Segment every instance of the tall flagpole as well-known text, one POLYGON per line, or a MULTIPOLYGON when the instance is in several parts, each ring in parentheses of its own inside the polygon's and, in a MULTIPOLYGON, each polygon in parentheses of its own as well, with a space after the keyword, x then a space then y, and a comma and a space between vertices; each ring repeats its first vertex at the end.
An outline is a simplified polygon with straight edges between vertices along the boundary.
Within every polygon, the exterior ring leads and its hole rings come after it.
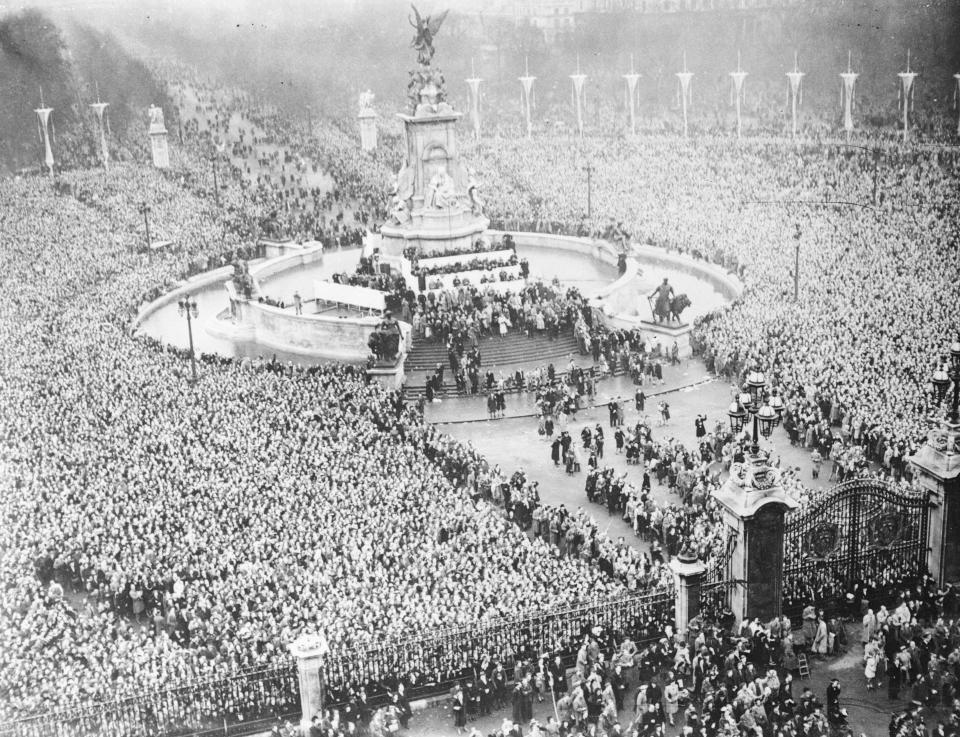
POLYGON ((955 96, 954 98, 958 113, 957 130, 957 135, 960 136, 960 73, 952 75, 956 83, 955 96))
POLYGON ((476 76, 473 58, 471 58, 471 77, 466 80, 470 91, 470 116, 473 128, 475 140, 479 141, 481 133, 480 106, 480 85, 483 80, 476 76))
POLYGON ((43 98, 42 86, 40 89, 40 107, 34 110, 37 116, 44 148, 44 163, 48 169, 50 175, 53 176, 54 159, 51 144, 49 126, 49 119, 53 109, 45 106, 43 98))
POLYGON ((679 83, 680 100, 682 109, 683 123, 683 136, 685 139, 688 135, 688 104, 692 103, 692 95, 690 90, 690 86, 693 74, 687 71, 685 49, 683 55, 683 71, 675 73, 679 83))
POLYGON ((913 85, 917 74, 910 71, 910 51, 908 48, 906 71, 898 74, 901 86, 900 93, 902 100, 903 128, 903 141, 906 142, 908 138, 909 118, 909 112, 913 94, 913 85))
POLYGON ((742 125, 741 112, 741 104, 743 84, 748 73, 742 71, 741 64, 740 51, 738 50, 738 59, 737 71, 729 73, 733 83, 733 93, 735 100, 737 127, 737 138, 741 138, 742 125))
POLYGON ((855 84, 859 75, 852 71, 852 61, 851 52, 848 50, 848 70, 840 75, 842 82, 843 127, 848 141, 854 128, 853 117, 852 118, 855 92, 855 84))
POLYGON ((792 128, 792 136, 796 139, 797 131, 797 110, 798 104, 802 103, 802 80, 804 73, 799 70, 798 63, 798 55, 795 50, 795 59, 794 70, 786 74, 789 84, 789 91, 791 112, 792 128))
POLYGON ((90 105, 96 115, 99 135, 100 139, 101 157, 105 170, 109 170, 109 158, 105 131, 104 126, 104 113, 109 103, 102 102, 100 98, 98 81, 96 82, 97 102, 90 105))
POLYGON ((525 56, 525 71, 524 75, 518 78, 522 86, 521 100, 525 118, 526 130, 527 139, 532 137, 531 102, 533 88, 536 77, 530 75, 529 70, 528 58, 525 56))
POLYGON ((636 135, 636 97, 637 85, 640 75, 634 72, 634 57, 632 53, 630 55, 630 73, 622 75, 625 81, 631 135, 636 135))
POLYGON ((580 57, 578 52, 577 57, 577 70, 575 74, 569 75, 573 85, 574 106, 579 137, 582 139, 583 135, 583 87, 586 76, 581 73, 580 66, 580 57))

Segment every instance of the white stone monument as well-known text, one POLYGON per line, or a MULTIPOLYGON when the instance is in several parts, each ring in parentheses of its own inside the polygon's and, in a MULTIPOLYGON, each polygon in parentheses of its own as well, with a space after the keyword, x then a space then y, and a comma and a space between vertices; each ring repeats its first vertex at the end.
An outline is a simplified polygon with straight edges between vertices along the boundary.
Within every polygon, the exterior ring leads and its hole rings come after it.
POLYGON ((378 141, 377 114, 373 106, 375 97, 372 91, 368 90, 360 94, 359 99, 359 111, 358 116, 360 132, 361 148, 364 151, 371 151, 377 149, 378 141))
POLYGON ((149 134, 151 142, 151 146, 153 165, 157 168, 165 169, 169 167, 169 153, 167 137, 167 129, 165 128, 163 110, 155 105, 151 105, 149 109, 149 134))

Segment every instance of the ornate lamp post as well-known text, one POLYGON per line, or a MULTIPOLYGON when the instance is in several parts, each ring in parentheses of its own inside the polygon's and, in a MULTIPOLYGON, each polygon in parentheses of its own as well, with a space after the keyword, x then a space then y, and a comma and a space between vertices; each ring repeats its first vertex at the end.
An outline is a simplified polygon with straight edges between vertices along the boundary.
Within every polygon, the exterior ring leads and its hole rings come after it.
POLYGON ((916 485, 930 494, 931 504, 928 526, 928 544, 927 567, 937 585, 960 580, 960 456, 960 340, 956 340, 949 346, 949 354, 931 376, 934 398, 939 406, 949 397, 949 403, 944 416, 933 421, 925 443, 908 459, 916 485), (952 397, 948 394, 952 383, 952 397))
POLYGON ((751 459, 756 462, 760 459, 759 437, 769 438, 774 428, 780 424, 784 410, 784 404, 781 398, 774 392, 768 401, 765 396, 766 380, 761 372, 755 371, 748 374, 744 389, 730 406, 728 412, 732 431, 736 434, 742 430, 748 415, 752 417, 752 442, 750 448, 751 459))
POLYGON ((952 403, 947 415, 946 423, 951 430, 960 431, 960 380, 960 341, 954 341, 949 348, 950 356, 949 365, 945 364, 933 374, 932 381, 934 387, 936 400, 938 404, 942 403, 952 382, 953 386, 952 403))
POLYGON ((185 316, 188 329, 189 347, 191 363, 191 383, 197 382, 197 372, 194 345, 192 331, 192 319, 198 317, 198 307, 196 301, 189 296, 186 296, 178 301, 178 311, 181 316, 185 316))
POLYGON ((144 216, 146 244, 148 255, 152 257, 151 242, 149 222, 149 215, 151 208, 146 202, 142 202, 137 210, 144 216))

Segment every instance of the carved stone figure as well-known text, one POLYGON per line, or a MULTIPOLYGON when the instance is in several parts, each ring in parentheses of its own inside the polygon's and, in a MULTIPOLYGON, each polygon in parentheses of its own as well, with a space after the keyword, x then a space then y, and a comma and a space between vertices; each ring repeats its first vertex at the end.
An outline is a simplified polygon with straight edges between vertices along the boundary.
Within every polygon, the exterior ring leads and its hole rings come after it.
POLYGON ((369 89, 360 93, 358 103, 359 110, 361 113, 372 112, 375 99, 374 93, 369 89))
POLYGON ((421 65, 429 66, 435 52, 433 41, 449 11, 445 11, 435 18, 431 16, 422 17, 415 6, 411 5, 417 22, 408 17, 409 24, 417 31, 410 45, 418 51, 418 61, 421 65))
POLYGON ((163 109, 155 105, 151 105, 149 109, 149 120, 151 129, 165 129, 163 109))
POLYGON ((388 309, 384 314, 384 318, 368 339, 368 345, 377 362, 394 363, 399 355, 401 332, 399 323, 392 317, 392 313, 388 309))
POLYGON ((440 209, 445 209, 455 206, 458 202, 458 198, 456 190, 455 183, 445 167, 438 170, 431 178, 426 191, 425 203, 429 207, 440 209))

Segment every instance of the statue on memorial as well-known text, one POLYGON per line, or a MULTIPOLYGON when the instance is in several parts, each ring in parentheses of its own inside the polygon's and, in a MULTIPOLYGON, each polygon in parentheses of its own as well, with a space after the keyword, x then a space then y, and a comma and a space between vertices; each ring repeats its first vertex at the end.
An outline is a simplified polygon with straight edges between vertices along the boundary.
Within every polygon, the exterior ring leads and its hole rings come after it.
POLYGON ((242 295, 248 300, 252 298, 253 290, 253 280, 249 270, 249 263, 236 258, 233 263, 233 270, 232 281, 237 292, 242 295))
POLYGON ((411 45, 417 50, 419 68, 411 71, 408 86, 408 94, 414 116, 451 113, 452 109, 445 99, 443 72, 436 68, 430 68, 435 51, 433 42, 448 12, 446 11, 436 17, 431 16, 421 17, 415 6, 411 6, 416 18, 416 22, 409 18, 410 25, 417 30, 411 45))
POLYGON ((368 345, 376 362, 391 363, 396 362, 400 348, 401 329, 399 324, 393 317, 391 311, 386 310, 383 319, 368 339, 368 345))
POLYGON ((429 66, 435 53, 433 41, 449 11, 445 11, 437 17, 427 16, 423 19, 415 6, 411 5, 416 19, 416 23, 408 17, 409 24, 417 31, 410 45, 418 51, 418 63, 424 66, 429 66))
POLYGON ((651 301, 651 310, 658 323, 667 322, 680 322, 680 317, 683 311, 692 304, 686 294, 675 295, 673 288, 668 282, 668 278, 664 278, 662 283, 648 297, 648 301, 651 301))
POLYGON ((480 196, 479 191, 480 187, 480 183, 477 178, 475 170, 471 168, 468 171, 468 176, 467 193, 469 197, 471 205, 471 213, 478 216, 483 214, 484 201, 480 196))
POLYGON ((163 109, 155 105, 151 105, 148 111, 149 115, 150 129, 165 129, 163 109))
POLYGON ((360 93, 358 103, 359 110, 361 114, 371 112, 373 112, 375 97, 374 93, 369 89, 360 93))
POLYGON ((432 176, 427 187, 425 201, 428 207, 439 209, 445 209, 456 206, 459 200, 454 181, 444 166, 432 176))

